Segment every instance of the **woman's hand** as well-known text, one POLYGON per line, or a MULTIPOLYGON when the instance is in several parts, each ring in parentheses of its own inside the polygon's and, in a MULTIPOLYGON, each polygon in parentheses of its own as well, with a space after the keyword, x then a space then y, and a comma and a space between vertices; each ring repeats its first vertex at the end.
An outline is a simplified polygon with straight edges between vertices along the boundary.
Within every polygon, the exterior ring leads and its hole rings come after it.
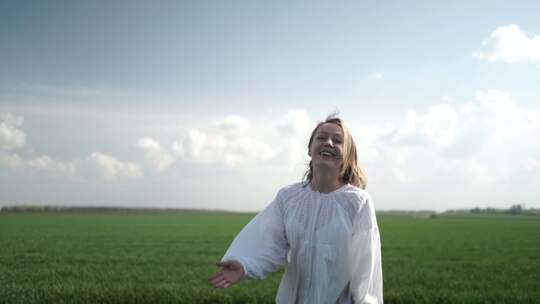
POLYGON ((241 280, 244 275, 244 270, 242 266, 239 262, 234 260, 226 261, 220 263, 216 263, 216 266, 218 266, 222 269, 210 276, 208 280, 209 283, 216 288, 227 288, 241 280))

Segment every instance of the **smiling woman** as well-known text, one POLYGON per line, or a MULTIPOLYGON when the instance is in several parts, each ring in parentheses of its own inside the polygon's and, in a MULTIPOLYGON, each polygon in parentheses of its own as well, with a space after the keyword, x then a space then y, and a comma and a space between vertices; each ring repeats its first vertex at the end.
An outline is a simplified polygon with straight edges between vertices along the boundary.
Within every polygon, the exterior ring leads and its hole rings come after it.
POLYGON ((324 178, 330 179, 329 182, 337 181, 341 183, 349 183, 360 188, 365 189, 367 183, 367 179, 358 164, 357 150, 351 134, 340 118, 333 118, 330 116, 323 122, 319 123, 317 127, 312 132, 308 146, 308 154, 312 159, 309 164, 309 168, 304 177, 307 181, 311 182, 314 177, 317 179, 324 178), (333 164, 334 170, 326 170, 323 164, 333 164), (314 176, 314 164, 321 170, 317 170, 318 176, 314 176), (338 173, 338 176, 332 176, 333 173, 338 173), (333 161, 325 162, 327 159, 333 161), (314 155, 311 154, 314 150, 314 155))
POLYGON ((312 132, 308 146, 308 153, 311 159, 303 181, 281 188, 271 203, 248 223, 236 237, 222 259, 217 265, 221 268, 209 278, 209 283, 217 288, 226 288, 244 279, 260 279, 286 265, 286 270, 281 281, 275 303, 383 303, 382 274, 379 232, 372 200, 369 194, 365 191, 366 179, 358 165, 356 147, 351 135, 340 118, 329 116, 325 121, 318 124, 312 132))

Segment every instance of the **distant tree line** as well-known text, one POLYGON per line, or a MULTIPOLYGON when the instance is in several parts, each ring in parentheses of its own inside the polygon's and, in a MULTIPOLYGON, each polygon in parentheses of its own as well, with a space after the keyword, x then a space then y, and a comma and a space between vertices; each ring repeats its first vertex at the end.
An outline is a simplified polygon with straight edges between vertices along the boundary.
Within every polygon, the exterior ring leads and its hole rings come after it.
POLYGON ((94 206, 46 206, 24 205, 15 205, 11 206, 4 206, 0 208, 0 212, 76 212, 80 213, 89 212, 146 212, 150 211, 155 212, 174 211, 172 210, 178 211, 179 209, 146 208, 128 207, 116 207, 94 206))
POLYGON ((472 209, 470 209, 469 214, 499 214, 522 215, 540 215, 540 209, 530 208, 526 209, 524 205, 520 204, 516 204, 507 209, 498 209, 489 207, 487 208, 480 208, 476 207, 472 209))
MULTIPOLYGON (((228 213, 232 211, 220 210, 190 209, 182 208, 175 208, 137 207, 91 206, 48 206, 26 205, 13 205, 9 206, 0 206, 0 212, 22 213, 29 212, 27 213, 36 212, 63 212, 70 213, 68 212, 85 213, 85 212, 92 213, 113 212, 132 213, 137 213, 152 212, 156 213, 181 212, 226 212, 228 213)), ((246 213, 244 212, 231 212, 234 213, 246 213)))
MULTIPOLYGON (((128 212, 132 213, 151 212, 230 212, 232 211, 220 210, 186 209, 182 208, 151 208, 129 207, 84 206, 47 206, 25 205, 14 205, 10 206, 4 206, 0 207, 0 212, 75 212, 79 213, 90 212, 128 212)), ((531 208, 526 209, 523 204, 516 204, 507 209, 499 209, 490 207, 486 208, 459 209, 449 210, 439 213, 428 210, 385 210, 379 211, 385 214, 406 215, 410 215, 422 217, 435 217, 439 214, 455 215, 474 214, 498 214, 521 215, 540 215, 540 209, 531 208)))

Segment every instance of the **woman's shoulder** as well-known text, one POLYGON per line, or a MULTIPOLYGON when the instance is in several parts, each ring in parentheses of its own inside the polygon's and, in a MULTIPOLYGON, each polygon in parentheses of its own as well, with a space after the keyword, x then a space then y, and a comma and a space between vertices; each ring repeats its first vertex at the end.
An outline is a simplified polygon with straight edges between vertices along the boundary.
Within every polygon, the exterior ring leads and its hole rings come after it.
POLYGON ((349 184, 344 187, 344 189, 339 194, 340 198, 336 200, 346 209, 351 213, 355 214, 366 207, 369 209, 374 209, 372 199, 368 191, 359 187, 349 184))
POLYGON ((303 182, 297 182, 292 184, 286 185, 280 188, 278 192, 278 196, 285 198, 293 196, 297 194, 301 191, 304 190, 307 185, 303 182))
MULTIPOLYGON (((350 184, 346 184, 342 188, 335 191, 334 195, 340 196, 344 196, 351 200, 355 201, 360 204, 365 203, 371 201, 371 197, 367 190, 361 188, 350 184)), ((303 191, 309 191, 309 183, 302 181, 283 186, 278 191, 278 196, 288 197, 299 193, 303 191)))
POLYGON ((348 185, 348 187, 341 192, 343 199, 339 200, 341 204, 347 211, 350 216, 353 223, 356 222, 360 224, 365 229, 371 227, 376 227, 377 225, 375 210, 370 194, 366 190, 352 185, 348 185))
POLYGON ((361 188, 350 184, 347 184, 342 192, 342 194, 360 204, 371 202, 371 197, 367 190, 361 188))

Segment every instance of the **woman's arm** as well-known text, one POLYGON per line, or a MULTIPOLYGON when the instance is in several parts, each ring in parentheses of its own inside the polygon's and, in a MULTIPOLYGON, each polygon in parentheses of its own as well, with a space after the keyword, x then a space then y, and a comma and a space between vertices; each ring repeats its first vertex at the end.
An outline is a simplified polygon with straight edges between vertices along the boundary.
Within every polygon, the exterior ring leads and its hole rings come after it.
POLYGON ((350 289, 355 303, 375 303, 379 304, 383 303, 383 290, 382 286, 383 282, 382 274, 381 259, 380 238, 373 205, 370 197, 366 192, 366 196, 360 206, 359 210, 354 219, 350 255, 351 274, 350 289))
POLYGON ((209 279, 210 283, 216 287, 227 287, 237 282, 242 278, 253 279, 264 279, 268 273, 277 271, 280 267, 286 263, 289 246, 285 233, 284 221, 280 205, 280 192, 272 202, 262 211, 253 218, 240 232, 235 238, 218 266, 223 268, 209 279), (225 278, 230 284, 225 283, 219 284, 218 278, 225 278), (238 280, 234 281, 239 275, 241 274, 238 280), (227 277, 233 278, 229 281, 227 277))

